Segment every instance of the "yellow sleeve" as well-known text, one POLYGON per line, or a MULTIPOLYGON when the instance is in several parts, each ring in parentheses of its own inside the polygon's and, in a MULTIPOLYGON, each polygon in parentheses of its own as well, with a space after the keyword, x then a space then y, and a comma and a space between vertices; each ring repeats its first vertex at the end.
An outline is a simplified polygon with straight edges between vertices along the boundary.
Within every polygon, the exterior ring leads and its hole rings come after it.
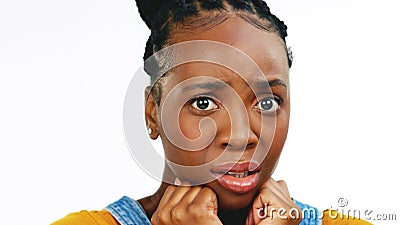
POLYGON ((356 218, 349 216, 343 215, 333 210, 326 210, 323 212, 322 225, 372 225, 372 224, 364 220, 357 218, 356 218))
POLYGON ((83 210, 83 211, 72 213, 61 219, 51 224, 52 225, 120 225, 117 221, 109 212, 105 210, 99 211, 91 211, 83 210))

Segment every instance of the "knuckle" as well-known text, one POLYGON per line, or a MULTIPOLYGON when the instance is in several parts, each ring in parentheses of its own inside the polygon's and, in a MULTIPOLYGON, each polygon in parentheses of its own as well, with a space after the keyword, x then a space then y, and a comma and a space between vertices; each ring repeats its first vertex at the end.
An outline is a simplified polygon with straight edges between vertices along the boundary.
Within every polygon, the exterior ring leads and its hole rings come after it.
POLYGON ((171 209, 171 215, 173 220, 177 221, 181 221, 184 217, 184 211, 181 206, 175 206, 175 207, 171 209))
POLYGON ((270 188, 267 186, 263 187, 261 187, 260 192, 260 194, 264 194, 269 193, 271 192, 271 188, 270 188))
POLYGON ((204 188, 200 186, 194 186, 190 188, 192 189, 199 190, 200 188, 200 190, 204 188))
POLYGON ((197 203, 192 203, 194 204, 190 204, 188 207, 188 212, 193 215, 195 215, 200 211, 198 210, 202 207, 197 203))
POLYGON ((158 221, 162 223, 160 224, 164 224, 168 223, 170 216, 170 214, 168 210, 164 209, 163 209, 159 211, 158 214, 158 221))
POLYGON ((286 182, 282 180, 278 181, 279 186, 286 191, 289 191, 288 186, 286 182))
POLYGON ((169 185, 166 190, 165 193, 169 192, 174 191, 177 187, 173 185, 169 185))
POLYGON ((263 183, 262 188, 268 188, 268 187, 273 185, 275 181, 272 177, 268 179, 268 180, 263 183))
POLYGON ((158 213, 155 213, 151 218, 151 223, 152 225, 156 225, 161 224, 159 222, 158 213))
POLYGON ((208 187, 203 187, 200 192, 201 194, 210 195, 215 195, 214 191, 210 188, 208 187))
POLYGON ((284 180, 280 180, 276 182, 280 183, 279 184, 286 187, 287 185, 287 184, 284 180))
POLYGON ((192 203, 189 207, 188 205, 188 211, 190 215, 190 216, 193 220, 200 221, 204 220, 209 214, 207 213, 209 209, 208 203, 205 203, 204 205, 197 203, 193 204, 192 203))

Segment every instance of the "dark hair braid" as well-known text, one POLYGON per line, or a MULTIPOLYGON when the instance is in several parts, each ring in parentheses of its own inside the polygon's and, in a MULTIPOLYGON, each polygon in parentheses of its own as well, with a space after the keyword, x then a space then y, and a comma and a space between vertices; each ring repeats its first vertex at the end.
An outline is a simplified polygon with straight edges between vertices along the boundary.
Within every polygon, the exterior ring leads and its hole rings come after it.
POLYGON ((209 0, 207 1, 200 1, 200 4, 201 8, 207 11, 212 10, 222 9, 224 8, 223 5, 223 1, 221 0, 209 0))
MULTIPOLYGON (((158 79, 159 74, 154 71, 158 68, 153 59, 150 66, 145 60, 164 47, 170 35, 171 24, 178 23, 185 23, 187 19, 192 18, 204 11, 227 12, 231 11, 239 13, 247 20, 258 28, 272 32, 276 32, 286 44, 287 30, 287 26, 279 18, 272 14, 266 2, 262 0, 136 0, 140 15, 146 24, 151 29, 151 34, 146 44, 144 57, 145 63, 145 71, 150 75, 152 84, 158 79), (257 18, 247 18, 246 15, 256 16, 257 18)), ((287 49, 288 63, 290 68, 292 64, 292 57, 290 49, 287 49)), ((204 23, 198 27, 204 26, 210 23, 204 23)), ((159 103, 159 99, 155 100, 159 103)))
POLYGON ((232 6, 233 9, 239 11, 241 10, 246 11, 250 13, 254 13, 253 9, 250 4, 251 1, 241 0, 227 0, 228 4, 232 6))
MULTIPOLYGON (((275 28, 275 29, 283 40, 286 42, 287 32, 287 27, 284 23, 283 21, 282 21, 277 17, 273 14, 271 13, 270 9, 267 4, 267 3, 262 0, 253 0, 253 4, 257 7, 255 7, 257 11, 261 18, 264 18, 271 22, 271 23, 275 28)), ((291 61, 288 62, 290 63, 289 65, 291 66, 291 61)))

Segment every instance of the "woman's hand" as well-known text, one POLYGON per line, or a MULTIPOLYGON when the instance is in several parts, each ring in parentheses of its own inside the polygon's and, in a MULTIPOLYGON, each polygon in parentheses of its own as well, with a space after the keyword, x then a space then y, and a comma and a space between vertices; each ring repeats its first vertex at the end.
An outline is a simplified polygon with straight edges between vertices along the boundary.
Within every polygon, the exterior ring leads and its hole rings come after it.
POLYGON ((276 181, 271 178, 265 182, 261 188, 259 195, 255 199, 249 213, 247 220, 246 225, 298 225, 301 221, 301 217, 302 213, 300 209, 291 198, 286 184, 284 181, 276 181))
POLYGON ((154 225, 166 225, 172 224, 177 225, 181 224, 188 225, 186 224, 223 225, 217 216, 217 211, 218 207, 216 194, 208 187, 194 186, 193 187, 187 186, 178 186, 170 185, 166 190, 156 210, 151 219, 151 223, 154 225))

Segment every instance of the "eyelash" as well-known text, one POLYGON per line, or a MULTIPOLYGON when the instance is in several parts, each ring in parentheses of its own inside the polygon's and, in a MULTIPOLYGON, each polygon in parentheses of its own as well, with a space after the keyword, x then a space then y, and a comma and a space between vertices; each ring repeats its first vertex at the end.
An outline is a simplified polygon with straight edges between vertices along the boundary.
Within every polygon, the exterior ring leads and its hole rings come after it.
POLYGON ((210 97, 206 96, 199 96, 195 97, 188 102, 191 107, 198 111, 205 112, 209 112, 213 110, 219 109, 219 107, 217 103, 217 101, 210 97), (194 105, 197 101, 201 100, 203 99, 213 103, 216 107, 212 109, 208 109, 208 110, 196 108, 194 105))
MULTIPOLYGON (((190 100, 188 103, 191 107, 198 111, 203 112, 203 113, 212 111, 220 108, 218 105, 217 101, 210 97, 206 96, 197 96, 190 100), (201 109, 197 107, 199 106, 194 106, 194 104, 198 101, 203 99, 208 101, 213 103, 211 104, 215 104, 215 108, 211 109, 201 109)), ((262 100, 267 99, 273 99, 276 103, 275 109, 271 112, 275 112, 278 111, 283 102, 283 100, 278 96, 275 95, 271 96, 266 96, 258 99, 261 99, 255 104, 254 108, 261 112, 269 113, 272 111, 264 110, 260 109, 258 106, 262 100)))
POLYGON ((273 96, 267 96, 260 98, 259 99, 254 107, 258 110, 263 113, 272 113, 278 111, 283 102, 281 98, 275 95, 273 96), (271 109, 264 109, 264 110, 259 107, 259 104, 265 99, 271 100, 275 101, 271 104, 274 104, 270 107, 274 109, 272 111, 268 111, 271 109))

